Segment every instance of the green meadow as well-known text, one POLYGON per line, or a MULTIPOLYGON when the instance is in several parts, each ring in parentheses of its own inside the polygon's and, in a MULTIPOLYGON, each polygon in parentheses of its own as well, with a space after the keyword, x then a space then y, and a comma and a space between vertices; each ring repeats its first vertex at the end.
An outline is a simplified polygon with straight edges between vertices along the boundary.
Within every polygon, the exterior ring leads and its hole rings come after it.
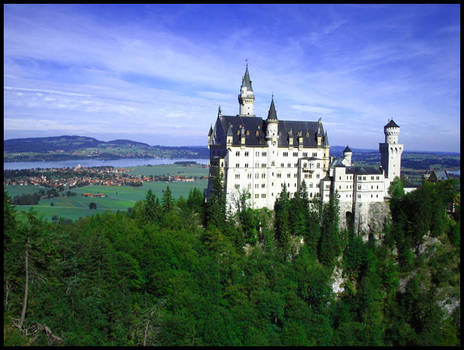
MULTIPOLYGON (((190 191, 195 187, 202 191, 207 188, 207 180, 203 179, 192 182, 159 182, 145 183, 141 186, 136 187, 130 186, 111 186, 91 185, 83 187, 70 189, 76 193, 76 196, 66 197, 61 196, 49 199, 41 199, 39 204, 35 205, 17 205, 16 209, 22 212, 26 212, 31 208, 44 218, 51 221, 53 216, 74 220, 84 217, 107 211, 127 211, 127 209, 133 207, 136 202, 144 199, 148 190, 151 189, 156 196, 161 199, 164 190, 169 186, 174 198, 182 197, 187 198, 190 191), (101 193, 106 194, 104 198, 82 196, 83 193, 101 193), (92 202, 96 203, 96 209, 89 209, 89 204, 92 202)), ((208 174, 208 169, 196 166, 159 165, 161 166, 144 166, 131 168, 131 174, 156 175, 174 175, 199 176, 208 174)), ((4 186, 11 197, 22 194, 37 192, 41 188, 34 186, 4 186)), ((21 213, 19 217, 24 217, 21 213)))

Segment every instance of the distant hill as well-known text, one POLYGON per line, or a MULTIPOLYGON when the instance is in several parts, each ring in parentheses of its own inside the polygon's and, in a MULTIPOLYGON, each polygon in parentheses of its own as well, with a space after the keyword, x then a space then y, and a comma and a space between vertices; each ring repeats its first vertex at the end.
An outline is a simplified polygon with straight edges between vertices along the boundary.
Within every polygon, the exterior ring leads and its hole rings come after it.
POLYGON ((115 140, 104 142, 91 137, 79 136, 66 136, 31 138, 10 139, 4 141, 4 162, 25 161, 46 161, 80 159, 110 159, 133 158, 167 158, 172 159, 185 158, 189 159, 196 158, 209 158, 209 152, 207 147, 196 146, 192 147, 184 146, 180 147, 158 146, 151 146, 145 143, 122 139, 115 140))

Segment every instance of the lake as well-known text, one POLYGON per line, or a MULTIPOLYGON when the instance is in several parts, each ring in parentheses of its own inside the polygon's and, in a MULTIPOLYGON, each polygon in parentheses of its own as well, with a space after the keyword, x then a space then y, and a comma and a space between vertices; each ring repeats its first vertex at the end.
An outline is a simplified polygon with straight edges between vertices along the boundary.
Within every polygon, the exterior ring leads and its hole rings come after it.
POLYGON ((173 164, 179 161, 194 161, 200 164, 209 164, 209 159, 144 159, 134 158, 132 159, 102 160, 87 159, 77 160, 49 161, 23 162, 4 162, 4 170, 15 170, 41 168, 73 168, 79 165, 83 167, 111 166, 120 168, 147 165, 152 165, 173 164))

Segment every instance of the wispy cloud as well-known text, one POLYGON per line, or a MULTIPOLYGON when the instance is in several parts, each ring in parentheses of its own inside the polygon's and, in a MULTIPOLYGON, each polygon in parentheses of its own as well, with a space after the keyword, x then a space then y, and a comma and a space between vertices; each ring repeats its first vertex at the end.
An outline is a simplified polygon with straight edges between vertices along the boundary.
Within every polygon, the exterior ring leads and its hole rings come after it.
MULTIPOLYGON (((195 6, 143 5, 111 8, 115 13, 108 17, 98 15, 97 9, 89 5, 5 5, 4 102, 5 130, 21 131, 21 126, 43 124, 60 131, 68 124, 77 132, 131 132, 138 135, 152 132, 170 134, 169 128, 180 131, 171 135, 170 142, 188 145, 187 131, 198 142, 205 144, 207 130, 214 121, 219 103, 224 114, 234 115, 239 111, 236 98, 244 68, 244 59, 248 58, 256 97, 255 113, 266 117, 271 94, 275 94, 278 113, 286 118, 306 120, 320 114, 331 133, 331 142, 343 144, 355 142, 357 147, 375 145, 382 137, 382 127, 388 116, 397 115, 399 124, 413 127, 419 133, 426 132, 426 126, 436 130, 452 130, 460 127, 459 64, 459 10, 438 11, 425 5, 412 10, 399 6, 393 11, 391 5, 360 7, 348 5, 294 5, 195 6), (375 135, 359 139, 359 130, 372 131, 375 135), (198 21, 207 14, 210 21, 198 21), (254 21, 242 21, 250 16, 254 21)), ((412 142, 426 148, 428 143, 405 133, 404 143, 412 142)), ((442 132, 448 148, 450 138, 457 149, 460 135, 451 136, 442 132)))

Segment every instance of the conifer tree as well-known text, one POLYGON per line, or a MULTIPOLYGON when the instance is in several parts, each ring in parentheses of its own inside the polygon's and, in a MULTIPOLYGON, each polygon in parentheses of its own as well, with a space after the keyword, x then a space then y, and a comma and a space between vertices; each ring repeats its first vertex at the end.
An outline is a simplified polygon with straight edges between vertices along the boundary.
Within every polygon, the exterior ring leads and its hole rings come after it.
POLYGON ((162 203, 162 209, 164 213, 166 213, 173 209, 174 203, 171 191, 169 186, 167 186, 165 191, 163 191, 162 203))
POLYGON ((205 203, 205 220, 206 226, 214 226, 218 228, 224 228, 226 221, 226 195, 223 184, 223 177, 218 168, 216 166, 213 170, 212 181, 212 188, 209 197, 205 203))
POLYGON ((281 246, 285 246, 289 243, 290 237, 290 228, 289 219, 290 203, 287 190, 285 183, 284 185, 278 199, 276 200, 275 205, 275 231, 277 240, 281 246))

